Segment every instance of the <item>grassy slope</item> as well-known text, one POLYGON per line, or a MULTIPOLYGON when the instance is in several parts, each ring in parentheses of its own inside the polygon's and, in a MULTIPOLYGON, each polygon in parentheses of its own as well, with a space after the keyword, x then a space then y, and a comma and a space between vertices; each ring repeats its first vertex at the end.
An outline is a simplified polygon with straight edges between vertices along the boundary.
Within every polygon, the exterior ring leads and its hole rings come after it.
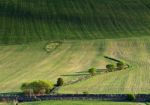
POLYGON ((49 104, 58 105, 94 105, 92 104, 97 105, 146 105, 143 103, 137 103, 123 102, 108 102, 94 101, 45 101, 41 102, 35 102, 29 103, 31 102, 27 103, 22 103, 18 105, 51 105, 49 104))
MULTIPOLYGON (((90 93, 149 93, 150 87, 149 89, 150 83, 150 78, 149 65, 150 59, 149 61, 150 54, 149 56, 150 49, 149 51, 150 45, 149 39, 133 39, 135 40, 126 39, 124 40, 107 40, 106 47, 106 49, 98 52, 102 52, 106 55, 113 56, 111 57, 119 58, 124 60, 132 66, 132 68, 128 70, 105 74, 100 75, 93 78, 77 84, 64 87, 61 91, 62 92, 66 92, 71 93, 87 91, 90 93)), ((103 65, 103 63, 99 63, 99 65, 103 65)))
MULTIPOLYGON (((103 58, 103 55, 113 56, 114 57, 123 59, 132 65, 133 65, 132 71, 124 71, 97 76, 89 80, 70 86, 65 87, 59 92, 73 93, 87 91, 91 93, 125 93, 132 92, 149 93, 150 78, 149 69, 149 46, 150 44, 149 39, 129 39, 86 41, 67 41, 59 48, 50 54, 46 53, 43 49, 46 43, 44 40, 52 40, 75 39, 84 39, 107 38, 137 37, 149 36, 150 32, 149 30, 150 14, 150 0, 62 0, 11 0, 0 0, 0 43, 17 43, 32 42, 31 44, 13 45, 8 45, 0 46, 0 92, 19 91, 19 87, 22 82, 39 79, 47 79, 55 82, 60 75, 67 74, 71 74, 75 72, 87 70, 89 68, 93 66, 99 68, 104 68, 104 65, 109 62, 103 58), (39 40, 43 40, 42 42, 38 42, 39 40), (34 40, 38 43, 33 43, 34 40)), ((65 81, 76 78, 75 76, 64 76, 65 81)))
MULTIPOLYGON (((44 41, 42 44, 41 42, 37 44, 38 43, 27 45, 23 45, 1 46, 0 56, 1 60, 0 73, 0 81, 2 84, 1 88, 3 92, 7 90, 17 89, 16 86, 18 87, 21 83, 29 80, 44 79, 49 79, 55 81, 57 77, 64 74, 68 74, 72 72, 81 71, 87 69, 91 64, 98 52, 96 47, 92 48, 93 44, 92 42, 91 45, 88 41, 84 42, 77 41, 72 43, 68 42, 65 43, 55 51, 51 53, 53 54, 45 53, 47 52, 43 49, 45 45, 44 41), (80 64, 83 63, 83 65, 80 64), (92 50, 94 51, 89 51, 92 50)), ((70 77, 66 77, 66 81, 68 78, 70 77)))
MULTIPOLYGON (((72 41, 66 41, 58 48, 51 53, 45 53, 44 47, 46 42, 33 43, 29 44, 21 45, 15 45, 1 46, 0 49, 0 84, 1 84, 0 88, 0 92, 19 91, 19 87, 22 82, 30 81, 39 79, 43 79, 50 80, 56 83, 56 79, 62 75, 71 75, 77 73, 75 72, 84 71, 91 67, 101 68, 105 68, 105 65, 111 62, 103 58, 103 55, 106 55, 121 59, 122 59, 128 63, 133 66, 130 70, 128 70, 111 73, 99 75, 88 80, 78 83, 74 85, 66 86, 59 91, 62 93, 77 93, 75 92, 81 93, 84 91, 89 91, 89 93, 130 93, 128 92, 137 93, 150 93, 149 89, 150 83, 149 60, 150 54, 149 56, 150 40, 147 38, 143 38, 139 39, 133 38, 135 39, 120 39, 110 40, 72 41)), ((72 80, 79 77, 77 76, 62 76, 67 81, 72 80)))
POLYGON ((1 0, 0 2, 0 43, 19 43, 31 41, 43 40, 47 40, 80 39, 86 39, 105 38, 109 38, 132 37, 139 37, 145 35, 149 36, 150 32, 150 25, 147 23, 150 23, 150 0, 62 0, 64 1, 58 0, 1 0))

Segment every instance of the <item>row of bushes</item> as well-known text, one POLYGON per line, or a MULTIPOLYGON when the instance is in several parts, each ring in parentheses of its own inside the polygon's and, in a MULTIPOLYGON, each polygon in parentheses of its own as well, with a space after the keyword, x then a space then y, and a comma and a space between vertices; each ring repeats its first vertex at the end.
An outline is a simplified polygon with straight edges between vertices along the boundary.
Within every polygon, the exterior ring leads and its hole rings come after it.
POLYGON ((110 64, 106 65, 107 71, 110 72, 114 71, 115 70, 121 70, 125 68, 125 64, 122 62, 117 62, 116 65, 110 64))
MULTIPOLYGON (((42 81, 42 80, 30 82, 31 83, 23 83, 21 87, 21 90, 27 95, 35 95, 48 94, 52 91, 50 90, 54 90, 54 88, 58 86, 62 86, 64 82, 62 78, 58 78, 57 81, 57 83, 55 84, 51 83, 53 82, 47 81, 42 81)), ((113 72, 111 71, 115 70, 115 66, 111 64, 107 64, 109 65, 106 65, 106 67, 108 71, 109 72, 113 72)), ((120 62, 118 62, 116 66, 118 67, 116 68, 120 70, 124 68, 124 63, 120 62)), ((94 74, 95 76, 96 70, 96 68, 92 68, 87 71, 93 76, 94 74)))
MULTIPOLYGON (((121 70, 125 68, 125 64, 122 62, 117 62, 116 66, 112 64, 110 64, 106 65, 106 68, 107 72, 111 72, 117 70, 121 70)), ((91 68, 88 70, 89 74, 93 75, 92 76, 96 74, 96 68, 91 68)))
MULTIPOLYGON (((23 83, 21 87, 21 90, 27 95, 35 95, 48 94, 54 90, 55 90, 55 87, 61 86, 65 83, 64 82, 62 78, 58 78, 57 81, 56 85, 55 83, 54 85, 52 82, 48 81, 42 81, 42 80, 30 82, 28 83, 23 83)), ((116 65, 110 64, 106 65, 107 71, 107 72, 111 72, 117 69, 120 70, 124 69, 125 65, 123 62, 117 62, 116 67, 114 66, 116 65)), ((96 68, 91 68, 87 71, 92 75, 90 76, 94 76, 96 73, 96 68)))

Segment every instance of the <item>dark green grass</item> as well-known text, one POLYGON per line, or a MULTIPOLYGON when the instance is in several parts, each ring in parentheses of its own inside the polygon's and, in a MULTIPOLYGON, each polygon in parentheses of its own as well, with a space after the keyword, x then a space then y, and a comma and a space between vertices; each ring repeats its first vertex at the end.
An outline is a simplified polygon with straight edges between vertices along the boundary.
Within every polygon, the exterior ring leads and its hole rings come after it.
POLYGON ((0 43, 19 43, 36 41, 43 40, 53 40, 76 39, 86 39, 107 38, 114 38, 133 37, 148 36, 150 33, 150 1, 148 0, 0 0, 0 43))
MULTIPOLYGON (((50 101, 36 102, 21 103, 18 105, 146 105, 144 103, 140 103, 126 102, 115 102, 107 101, 109 102, 101 101, 72 101, 63 100, 59 101, 50 101)), ((7 104, 10 105, 12 104, 7 104)))

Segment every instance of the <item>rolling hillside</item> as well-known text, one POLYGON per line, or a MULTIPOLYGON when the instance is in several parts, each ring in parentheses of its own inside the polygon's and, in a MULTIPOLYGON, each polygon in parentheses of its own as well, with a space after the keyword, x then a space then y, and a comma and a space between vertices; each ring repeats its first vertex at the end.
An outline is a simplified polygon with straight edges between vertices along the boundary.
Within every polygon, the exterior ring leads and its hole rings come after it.
POLYGON ((132 66, 130 69, 121 71, 98 75, 88 80, 80 82, 76 84, 63 87, 59 92, 62 93, 80 93, 87 91, 90 93, 150 93, 150 68, 149 70, 150 62, 150 22, 150 0, 0 0, 0 92, 13 92, 20 91, 20 85, 25 82, 41 79, 44 80, 51 80, 54 84, 59 76, 60 77, 64 78, 65 82, 81 77, 83 75, 77 75, 77 72, 84 72, 91 67, 95 67, 99 69, 104 69, 106 64, 111 63, 103 57, 105 55, 123 60, 132 66), (62 42, 57 48, 51 49, 50 53, 44 48, 53 46, 58 43, 51 43, 49 42, 62 42))
POLYGON ((59 76, 60 77, 64 78, 65 82, 76 79, 81 75, 75 75, 79 72, 83 72, 92 67, 95 67, 99 69, 104 69, 106 64, 111 63, 115 63, 108 60, 103 57, 105 55, 120 59, 126 62, 132 66, 132 68, 122 71, 115 72, 98 75, 92 78, 85 81, 80 82, 76 84, 63 87, 59 92, 62 93, 82 93, 83 91, 87 91, 90 93, 150 93, 150 71, 149 67, 150 59, 150 55, 149 51, 150 45, 150 41, 147 37, 139 39, 137 38, 118 39, 100 40, 88 40, 80 41, 82 40, 70 41, 66 41, 61 44, 58 48, 54 50, 50 53, 47 53, 44 49, 47 42, 43 42, 33 43, 21 45, 5 45, 0 47, 0 92, 11 92, 20 91, 20 85, 24 82, 41 79, 44 80, 51 80, 54 84, 59 76))
POLYGON ((5 43, 25 43, 34 41, 47 40, 53 40, 76 39, 88 39, 107 38, 105 39, 111 38, 134 37, 149 36, 150 32, 150 1, 148 0, 0 0, 0 43, 4 44, 5 43))

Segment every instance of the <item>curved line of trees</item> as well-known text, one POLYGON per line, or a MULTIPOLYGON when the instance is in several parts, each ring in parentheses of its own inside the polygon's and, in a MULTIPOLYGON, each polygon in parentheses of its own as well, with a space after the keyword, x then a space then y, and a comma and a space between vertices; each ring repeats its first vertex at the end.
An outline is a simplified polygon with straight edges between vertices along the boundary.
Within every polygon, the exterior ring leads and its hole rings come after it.
MULTIPOLYGON (((27 83, 23 83, 21 86, 21 89, 25 95, 32 96, 37 95, 35 96, 40 95, 48 94, 54 91, 56 90, 54 89, 58 89, 56 88, 64 85, 64 80, 62 78, 58 78, 56 84, 51 83, 53 82, 40 80, 39 81, 35 81, 27 83)), ((127 65, 120 61, 116 63, 116 65, 111 64, 107 64, 106 67, 106 72, 113 72, 113 71, 125 69, 125 68, 127 65)), ((92 76, 96 75, 97 69, 95 68, 90 68, 88 71, 91 76, 92 76)))

